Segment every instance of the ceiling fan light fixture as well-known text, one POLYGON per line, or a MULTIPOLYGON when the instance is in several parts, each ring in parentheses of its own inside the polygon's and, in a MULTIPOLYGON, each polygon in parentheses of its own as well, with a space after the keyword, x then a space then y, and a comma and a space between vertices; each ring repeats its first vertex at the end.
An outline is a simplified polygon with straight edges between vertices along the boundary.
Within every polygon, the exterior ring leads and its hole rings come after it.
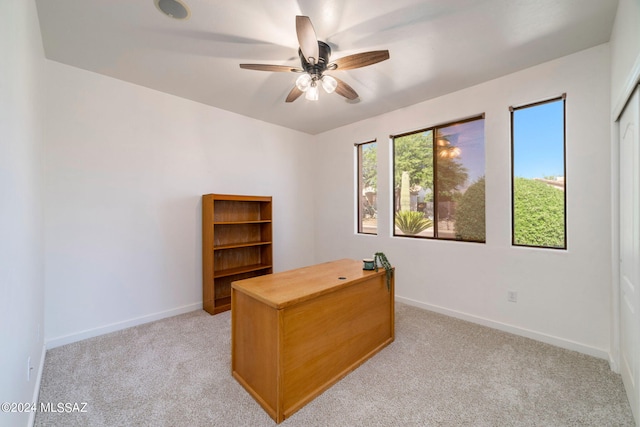
POLYGON ((319 90, 318 92, 318 87, 315 81, 312 81, 307 91, 306 92, 305 97, 307 100, 316 101, 318 100, 319 90))
POLYGON ((311 85, 312 79, 310 75, 305 73, 305 74, 300 75, 297 79, 295 84, 300 91, 305 92, 309 89, 311 85))
MULTIPOLYGON (((296 20, 296 33, 299 44, 298 54, 300 61, 300 67, 265 64, 240 64, 240 68, 252 70, 279 72, 289 72, 302 73, 296 80, 294 86, 287 95, 285 102, 289 103, 295 101, 304 93, 306 99, 316 101, 319 96, 319 85, 328 93, 336 93, 355 104, 359 97, 356 91, 340 79, 329 76, 324 76, 324 71, 341 70, 347 70, 365 67, 389 59, 389 50, 383 50, 364 52, 348 55, 331 62, 331 46, 324 41, 318 40, 314 29, 308 16, 297 15, 296 20)), ((182 0, 155 0, 156 2, 165 1, 184 1, 182 0)))
POLYGON ((337 81, 336 79, 332 77, 327 75, 328 76, 323 76, 321 81, 323 89, 328 93, 333 93, 337 87, 337 81))

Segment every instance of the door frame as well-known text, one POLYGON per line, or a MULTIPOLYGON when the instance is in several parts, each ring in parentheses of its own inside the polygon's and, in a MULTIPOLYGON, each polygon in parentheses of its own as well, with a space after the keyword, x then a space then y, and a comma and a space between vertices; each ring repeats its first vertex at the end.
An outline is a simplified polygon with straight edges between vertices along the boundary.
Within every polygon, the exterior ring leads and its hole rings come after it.
MULTIPOLYGON (((612 168, 612 193, 611 197, 612 215, 611 227, 612 235, 612 289, 611 308, 612 312, 611 327, 610 367, 615 373, 622 374, 622 340, 621 333, 622 323, 621 318, 622 314, 621 275, 621 231, 620 215, 622 211, 621 186, 622 174, 620 156, 621 151, 620 147, 622 132, 620 120, 629 102, 636 94, 640 97, 640 79, 638 79, 626 102, 615 119, 611 130, 612 136, 611 164, 612 168)), ((628 395, 628 396, 636 422, 640 426, 640 402, 637 395, 628 395)), ((640 110, 637 110, 636 124, 640 127, 640 110)), ((636 317, 636 321, 640 326, 640 314, 636 317)), ((640 104, 640 98, 633 103, 640 104)))
POLYGON ((620 154, 619 145, 620 132, 619 127, 619 120, 636 87, 640 84, 640 53, 636 58, 623 89, 615 103, 612 103, 611 126, 611 235, 612 272, 611 293, 611 332, 609 358, 610 368, 616 373, 620 373, 620 295, 619 291, 620 275, 620 240, 619 236, 620 230, 619 218, 620 212, 620 165, 619 158, 620 154))

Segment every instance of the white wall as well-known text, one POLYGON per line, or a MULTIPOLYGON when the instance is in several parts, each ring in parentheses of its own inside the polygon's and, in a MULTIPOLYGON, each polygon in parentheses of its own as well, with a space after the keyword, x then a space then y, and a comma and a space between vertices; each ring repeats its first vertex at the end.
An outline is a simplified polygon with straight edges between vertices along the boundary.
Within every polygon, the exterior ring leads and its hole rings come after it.
POLYGON ((311 136, 47 60, 47 89, 45 198, 46 232, 46 338, 50 347, 201 307, 201 195, 207 193, 270 195, 274 197, 274 255, 276 271, 313 264, 313 210, 309 152, 311 136))
MULTIPOLYGON (((37 387, 37 376, 44 354, 42 327, 44 323, 44 289, 43 266, 42 160, 41 156, 42 140, 40 129, 41 99, 40 94, 41 68, 44 61, 35 4, 21 0, 3 0, 0 5, 0 257, 0 402, 31 402, 37 387), (31 379, 27 382, 27 360, 29 356, 33 367, 31 379)), ((0 425, 27 425, 29 413, 0 413, 0 425)))
POLYGON ((396 293, 400 300, 601 357, 608 358, 609 346, 611 262, 610 209, 610 92, 609 45, 605 44, 451 94, 319 135, 316 142, 316 262, 344 257, 363 258, 377 251, 384 251, 396 268, 396 293), (486 244, 399 238, 391 238, 390 157, 388 136, 479 114, 485 112, 486 166, 486 244), (508 107, 557 96, 567 92, 567 193, 568 251, 511 247, 510 180, 510 118, 508 107), (378 184, 379 234, 375 237, 354 234, 354 143, 378 140, 378 184), (507 302, 507 289, 518 291, 518 303, 507 302))

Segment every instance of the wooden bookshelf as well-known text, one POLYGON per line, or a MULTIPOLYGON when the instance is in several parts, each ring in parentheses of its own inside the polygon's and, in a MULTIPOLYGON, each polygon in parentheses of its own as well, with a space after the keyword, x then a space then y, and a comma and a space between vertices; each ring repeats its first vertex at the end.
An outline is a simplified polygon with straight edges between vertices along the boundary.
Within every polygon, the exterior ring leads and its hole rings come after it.
POLYGON ((231 282, 272 273, 272 198, 267 196, 254 196, 207 194, 202 196, 202 217, 203 295, 203 307, 209 314, 215 314, 231 309, 231 282))

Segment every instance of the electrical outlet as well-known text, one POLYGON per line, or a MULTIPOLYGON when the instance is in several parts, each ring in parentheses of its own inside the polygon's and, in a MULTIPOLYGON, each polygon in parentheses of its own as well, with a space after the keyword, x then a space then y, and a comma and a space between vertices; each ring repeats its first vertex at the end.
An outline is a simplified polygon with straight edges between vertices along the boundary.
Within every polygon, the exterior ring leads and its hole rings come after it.
POLYGON ((517 302, 517 291, 508 291, 508 301, 511 302, 517 302))

